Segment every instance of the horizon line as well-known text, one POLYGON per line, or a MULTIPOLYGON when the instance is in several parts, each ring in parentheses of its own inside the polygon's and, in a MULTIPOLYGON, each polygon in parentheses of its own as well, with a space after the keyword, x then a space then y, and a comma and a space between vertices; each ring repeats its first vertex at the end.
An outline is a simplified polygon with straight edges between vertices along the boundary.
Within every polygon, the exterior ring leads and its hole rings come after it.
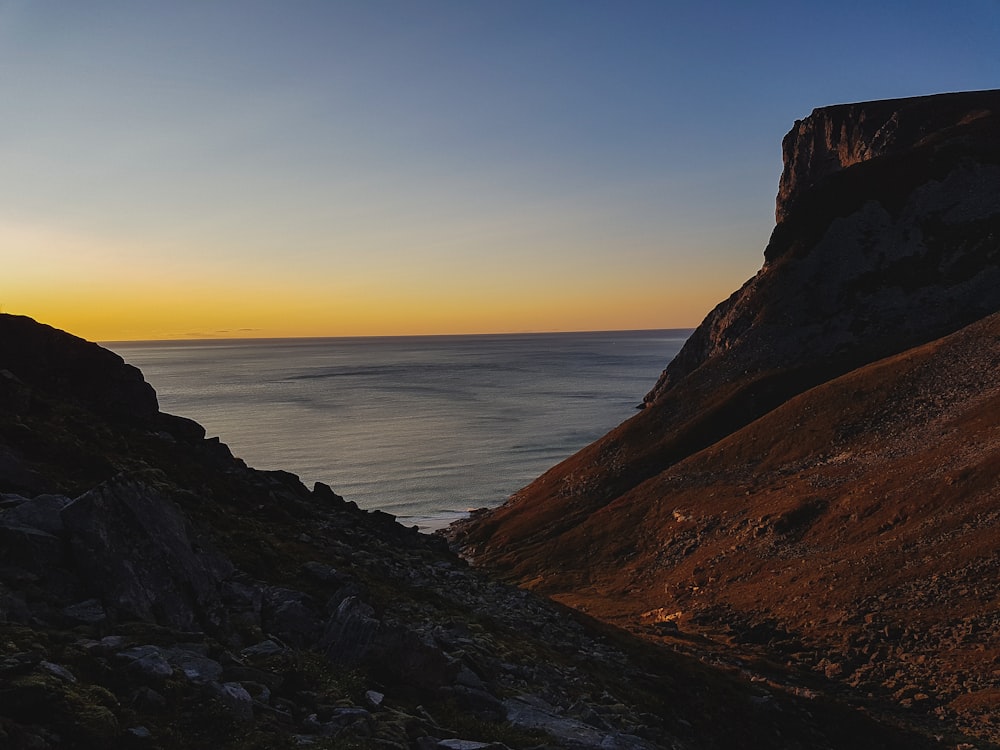
POLYGON ((175 343, 215 343, 311 340, 376 339, 426 338, 509 336, 530 336, 576 334, 665 332, 693 332, 697 326, 682 326, 684 327, 609 329, 537 330, 480 332, 449 333, 387 334, 358 334, 315 336, 203 336, 194 335, 187 337, 132 339, 110 339, 94 341, 100 345, 156 343, 164 344, 175 343))

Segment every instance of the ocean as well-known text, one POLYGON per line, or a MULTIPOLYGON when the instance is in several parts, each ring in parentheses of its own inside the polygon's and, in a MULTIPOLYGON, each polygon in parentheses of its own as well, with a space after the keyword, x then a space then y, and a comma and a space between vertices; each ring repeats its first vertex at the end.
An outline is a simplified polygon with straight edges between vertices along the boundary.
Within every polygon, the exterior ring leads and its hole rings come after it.
POLYGON ((613 332, 355 338, 120 342, 105 344, 141 370, 157 392, 161 410, 194 419, 254 468, 295 472, 308 486, 319 480, 362 507, 394 513, 401 523, 427 530, 442 528, 474 508, 497 505, 543 472, 633 415, 639 402, 692 331, 688 329, 613 332))

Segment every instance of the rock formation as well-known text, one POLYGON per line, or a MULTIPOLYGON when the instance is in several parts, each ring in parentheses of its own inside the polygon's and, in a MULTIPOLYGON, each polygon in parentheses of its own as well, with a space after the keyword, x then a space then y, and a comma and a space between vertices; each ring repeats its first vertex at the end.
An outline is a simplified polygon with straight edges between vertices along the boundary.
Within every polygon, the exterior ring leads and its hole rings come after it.
POLYGON ((982 611, 996 603, 1000 588, 970 581, 999 571, 987 539, 995 539, 992 504, 1000 494, 997 317, 1000 306, 1000 90, 836 106, 815 111, 786 135, 775 225, 760 272, 707 316, 644 400, 642 412, 527 486, 500 508, 476 514, 453 534, 471 558, 541 592, 658 640, 686 632, 741 644, 742 653, 780 658, 882 703, 997 742, 1000 730, 989 716, 1000 687, 990 668, 963 657, 973 632, 987 654, 1000 643, 1000 625, 982 611))
POLYGON ((309 491, 290 473, 253 471, 191 421, 162 414, 141 375, 108 351, 25 318, 0 314, 0 748, 242 748, 326 747, 469 750, 540 747, 561 748, 931 748, 936 741, 917 731, 898 728, 831 697, 805 694, 795 681, 752 682, 743 674, 645 643, 473 570, 448 550, 444 541, 401 527, 387 513, 362 511, 320 483, 309 491))

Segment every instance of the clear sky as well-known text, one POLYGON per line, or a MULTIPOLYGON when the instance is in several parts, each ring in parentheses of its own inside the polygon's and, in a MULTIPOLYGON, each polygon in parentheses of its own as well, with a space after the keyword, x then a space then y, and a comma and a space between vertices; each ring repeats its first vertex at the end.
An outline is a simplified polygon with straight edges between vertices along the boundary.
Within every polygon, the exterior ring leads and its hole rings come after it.
POLYGON ((94 340, 250 336, 316 336, 691 327, 759 268, 772 225, 782 135, 815 107, 843 102, 1000 87, 1000 0, 877 2, 803 2, 571 0, 231 0, 0 0, 0 305, 94 340))

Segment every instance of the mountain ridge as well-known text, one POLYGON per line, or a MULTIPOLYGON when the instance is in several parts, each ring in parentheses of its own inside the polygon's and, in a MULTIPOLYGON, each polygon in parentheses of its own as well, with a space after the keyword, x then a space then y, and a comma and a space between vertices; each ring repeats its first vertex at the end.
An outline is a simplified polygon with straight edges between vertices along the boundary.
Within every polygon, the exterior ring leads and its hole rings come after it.
MULTIPOLYGON (((923 684, 905 664, 910 652, 887 636, 871 651, 914 681, 908 695, 866 655, 840 642, 872 635, 847 618, 828 619, 817 606, 800 605, 812 625, 787 611, 780 593, 800 579, 829 589, 830 608, 858 612, 889 629, 905 627, 897 611, 883 623, 886 605, 873 606, 866 596, 882 597, 898 609, 926 607, 914 579, 898 578, 908 593, 896 599, 883 582, 836 572, 840 579, 797 578, 789 566, 768 574, 757 538, 798 551, 807 569, 811 554, 794 540, 825 529, 817 544, 837 550, 836 497, 809 485, 805 478, 834 482, 786 461, 783 474, 733 464, 735 453, 754 457, 753 447, 773 438, 760 425, 782 425, 784 441, 773 448, 782 456, 809 447, 810 454, 823 454, 838 472, 860 471, 863 451, 830 453, 798 431, 812 425, 836 445, 838 416, 860 410, 868 420, 841 429, 871 435, 909 410, 903 397, 892 401, 895 412, 877 405, 882 388, 905 392, 904 382, 917 376, 892 362, 913 362, 962 341, 968 360, 991 372, 1000 365, 994 342, 1000 291, 1000 91, 983 91, 819 108, 794 126, 783 142, 785 161, 776 204, 777 221, 758 273, 707 316, 647 395, 641 412, 517 492, 504 506, 476 514, 453 529, 453 537, 470 559, 528 587, 656 640, 672 628, 728 643, 735 639, 747 653, 774 641, 771 656, 825 674, 848 690, 868 689, 885 703, 952 721, 992 743, 1000 738, 987 710, 956 712, 964 696, 947 663, 948 636, 962 624, 944 613, 936 641, 923 642, 923 684), (759 493, 772 493, 774 506, 737 529, 725 516, 750 511, 759 493), (831 385, 853 374, 867 383, 848 398, 836 395, 831 385), (710 587, 729 568, 750 580, 710 587), (715 608, 685 609, 710 589, 715 608), (695 490, 683 489, 693 465, 700 467, 695 490)), ((960 472, 941 490, 937 473, 918 463, 886 462, 885 471, 905 471, 913 493, 931 492, 970 512, 999 493, 995 456, 989 452, 967 481, 960 472), (986 495, 969 491, 982 483, 986 495)), ((968 453, 963 440, 978 437, 992 447, 996 402, 990 401, 982 423, 941 413, 962 427, 944 436, 933 461, 968 453)), ((873 539, 885 543, 902 521, 890 507, 905 501, 886 479, 883 496, 869 491, 857 513, 885 519, 866 530, 873 539)), ((988 668, 974 665, 965 700, 971 704, 1000 690, 988 668)), ((939 367, 972 398, 977 374, 935 363, 939 367)), ((944 538, 928 537, 924 547, 941 558, 939 576, 946 578, 949 548, 944 538)), ((970 542, 968 565, 995 570, 988 548, 970 542)), ((950 388, 942 378, 920 397, 931 405, 950 388)), ((979 623, 987 652, 998 636, 1000 625, 979 623)), ((995 539, 991 514, 980 508, 984 529, 975 532, 995 539)), ((978 605, 991 607, 998 593, 987 586, 978 605)), ((942 610, 964 608, 958 598, 942 597, 942 610)), ((851 492, 850 482, 838 478, 842 491, 851 492)), ((896 427, 915 434, 915 422, 896 427)))

